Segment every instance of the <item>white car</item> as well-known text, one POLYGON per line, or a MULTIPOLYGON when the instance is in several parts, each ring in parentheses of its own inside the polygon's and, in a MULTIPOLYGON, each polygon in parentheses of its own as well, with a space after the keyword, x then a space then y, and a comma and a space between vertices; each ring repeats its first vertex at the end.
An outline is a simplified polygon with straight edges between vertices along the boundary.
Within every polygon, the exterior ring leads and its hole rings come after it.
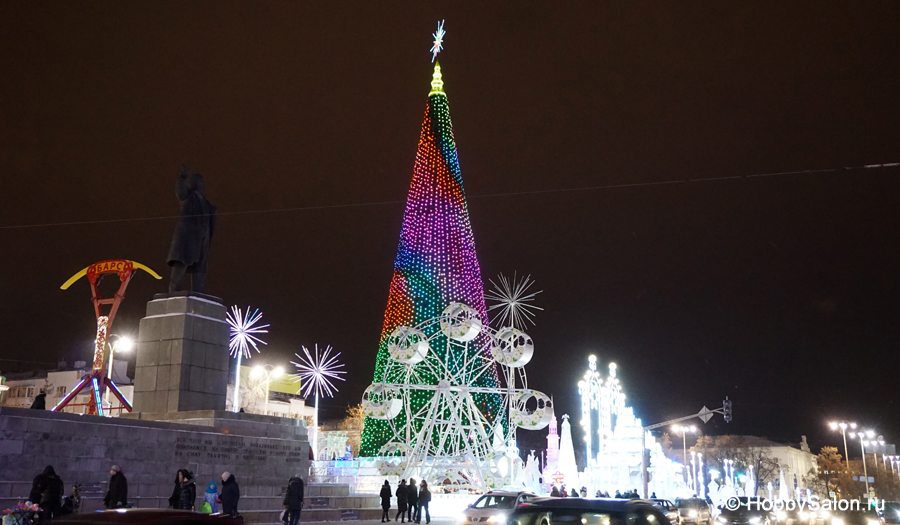
POLYGON ((506 492, 492 491, 482 496, 475 502, 469 505, 458 518, 458 523, 462 524, 487 523, 504 523, 506 515, 513 511, 518 504, 529 501, 538 496, 529 492, 506 492))

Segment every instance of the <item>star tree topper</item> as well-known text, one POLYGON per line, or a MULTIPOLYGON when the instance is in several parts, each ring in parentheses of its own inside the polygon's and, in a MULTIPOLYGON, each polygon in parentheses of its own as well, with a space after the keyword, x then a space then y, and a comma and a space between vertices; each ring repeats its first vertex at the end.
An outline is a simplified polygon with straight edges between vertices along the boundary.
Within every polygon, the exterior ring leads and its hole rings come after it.
POLYGON ((434 62, 436 58, 438 53, 442 50, 442 43, 445 32, 443 28, 444 22, 443 20, 438 23, 436 32, 433 33, 434 41, 431 50, 433 56, 431 61, 434 62))

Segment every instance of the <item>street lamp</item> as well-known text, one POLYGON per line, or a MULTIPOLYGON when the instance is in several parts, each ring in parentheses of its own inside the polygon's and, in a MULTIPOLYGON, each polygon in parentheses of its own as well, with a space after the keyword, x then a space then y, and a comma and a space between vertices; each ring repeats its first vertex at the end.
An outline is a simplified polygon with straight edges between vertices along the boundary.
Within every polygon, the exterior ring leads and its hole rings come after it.
POLYGON ((850 469, 849 464, 849 458, 847 444, 846 434, 846 430, 848 427, 852 430, 856 429, 857 425, 855 422, 850 422, 840 421, 838 422, 833 422, 829 423, 830 429, 835 430, 840 429, 843 438, 845 450, 845 457, 848 473, 850 469))
MULTIPOLYGON (((109 347, 109 364, 107 370, 108 376, 111 381, 113 372, 113 358, 115 352, 130 352, 133 347, 133 340, 126 336, 120 336, 116 334, 112 334, 109 339, 115 338, 115 341, 111 343, 107 343, 109 347)), ((110 388, 107 388, 105 394, 105 400, 107 407, 111 408, 110 393, 110 388)))
POLYGON ((262 366, 260 365, 253 368, 251 372, 251 378, 258 379, 265 376, 265 393, 264 414, 268 415, 269 390, 271 381, 283 375, 284 371, 283 367, 273 367, 269 365, 262 366))
POLYGON ((851 438, 855 437, 859 438, 861 447, 863 470, 865 480, 866 492, 867 496, 869 494, 869 490, 867 470, 865 455, 865 446, 871 442, 863 438, 869 437, 870 438, 874 436, 874 431, 868 430, 864 432, 851 433, 851 438))
POLYGON ((698 453, 698 479, 700 491, 700 497, 705 499, 704 479, 703 470, 703 460, 702 453, 698 453))
MULTIPOLYGON (((687 463, 686 438, 686 432, 695 433, 698 429, 694 426, 675 425, 672 428, 677 434, 678 432, 682 433, 683 441, 683 462, 687 463)), ((686 485, 688 482, 687 475, 687 471, 685 468, 685 478, 686 485)))

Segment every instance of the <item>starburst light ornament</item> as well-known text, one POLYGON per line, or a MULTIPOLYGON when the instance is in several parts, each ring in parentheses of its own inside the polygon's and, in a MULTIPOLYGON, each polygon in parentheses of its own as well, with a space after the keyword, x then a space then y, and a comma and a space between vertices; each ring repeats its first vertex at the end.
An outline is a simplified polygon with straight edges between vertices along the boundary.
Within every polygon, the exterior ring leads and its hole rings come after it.
POLYGON ((292 375, 294 383, 300 382, 298 393, 305 397, 313 394, 315 398, 314 422, 313 423, 314 431, 312 443, 314 457, 318 459, 318 402, 320 395, 326 395, 331 398, 337 390, 331 380, 346 381, 341 375, 347 372, 340 369, 346 366, 338 361, 340 351, 332 355, 332 347, 328 344, 322 353, 316 344, 312 353, 305 346, 301 347, 306 357, 294 353, 299 362, 290 362, 297 368, 298 372, 292 375))
POLYGON ((544 309, 533 304, 534 299, 542 290, 533 292, 529 291, 534 282, 529 275, 521 279, 517 279, 516 274, 510 279, 500 273, 495 284, 493 280, 489 280, 493 288, 485 294, 485 299, 492 304, 487 308, 488 312, 498 310, 497 317, 492 323, 497 326, 505 326, 509 325, 520 330, 527 328, 527 324, 535 325, 534 319, 535 311, 544 309))
POLYGON ((436 32, 433 33, 434 41, 431 50, 432 56, 433 54, 432 62, 434 62, 436 58, 438 53, 442 50, 442 41, 445 34, 443 27, 444 22, 443 20, 438 23, 436 32))
POLYGON ((233 306, 231 312, 226 312, 227 321, 230 327, 230 336, 229 349, 230 355, 237 358, 237 362, 232 409, 237 413, 240 409, 240 378, 241 362, 244 357, 251 358, 250 346, 259 353, 258 344, 267 345, 258 335, 268 333, 269 324, 257 324, 261 321, 263 313, 256 309, 250 314, 250 307, 243 311, 237 306, 233 306))

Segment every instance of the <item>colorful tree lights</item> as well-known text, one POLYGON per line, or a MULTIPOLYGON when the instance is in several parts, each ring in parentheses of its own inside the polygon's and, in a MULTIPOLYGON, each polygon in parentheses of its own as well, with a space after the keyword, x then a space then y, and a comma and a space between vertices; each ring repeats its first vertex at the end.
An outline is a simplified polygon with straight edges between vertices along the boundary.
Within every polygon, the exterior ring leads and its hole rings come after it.
MULTIPOLYGON (((412 181, 410 187, 377 357, 374 378, 377 383, 383 381, 388 355, 388 338, 397 326, 415 326, 426 320, 438 317, 451 302, 463 303, 473 308, 485 326, 487 322, 481 273, 477 258, 447 102, 440 65, 435 64, 429 97, 422 126, 412 181)), ((361 442, 361 456, 377 456, 381 448, 393 434, 387 421, 367 418, 361 442)), ((475 394, 475 401, 490 420, 502 413, 502 398, 488 394, 475 394)), ((496 387, 500 384, 494 367, 480 377, 471 386, 496 387)), ((415 391, 412 402, 416 411, 425 405, 435 393, 430 390, 415 391)), ((437 379, 424 369, 415 379, 421 384, 436 385, 437 379)), ((465 348, 482 349, 489 346, 486 341, 477 341, 465 348)), ((479 338, 488 337, 480 333, 479 338)))

